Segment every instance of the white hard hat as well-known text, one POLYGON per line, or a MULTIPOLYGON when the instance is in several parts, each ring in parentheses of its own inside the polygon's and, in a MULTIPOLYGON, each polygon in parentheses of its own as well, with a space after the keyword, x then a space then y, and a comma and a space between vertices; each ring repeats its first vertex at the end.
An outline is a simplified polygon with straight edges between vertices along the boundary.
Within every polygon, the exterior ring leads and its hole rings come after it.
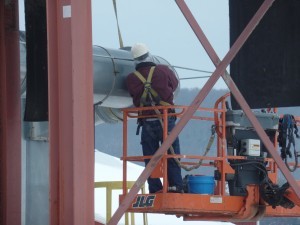
POLYGON ((141 57, 145 55, 145 57, 148 52, 149 54, 149 50, 148 48, 145 44, 141 43, 137 43, 133 45, 131 49, 132 54, 134 59, 136 59, 141 57))

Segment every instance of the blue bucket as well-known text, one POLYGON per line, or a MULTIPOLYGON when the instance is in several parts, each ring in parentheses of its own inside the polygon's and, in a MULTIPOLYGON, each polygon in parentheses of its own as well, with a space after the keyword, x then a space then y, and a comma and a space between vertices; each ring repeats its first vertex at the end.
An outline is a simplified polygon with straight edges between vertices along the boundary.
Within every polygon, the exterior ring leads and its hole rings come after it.
POLYGON ((213 194, 214 192, 215 184, 214 177, 212 176, 194 175, 190 175, 192 176, 188 176, 187 181, 188 187, 188 191, 189 193, 204 194, 213 194))

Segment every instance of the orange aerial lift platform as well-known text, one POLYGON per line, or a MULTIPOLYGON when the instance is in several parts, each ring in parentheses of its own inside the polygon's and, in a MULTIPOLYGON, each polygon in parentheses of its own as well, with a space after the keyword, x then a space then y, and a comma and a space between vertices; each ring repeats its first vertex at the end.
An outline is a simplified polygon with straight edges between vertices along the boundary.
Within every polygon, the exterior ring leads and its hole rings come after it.
MULTIPOLYGON (((163 189, 161 193, 147 194, 137 194, 127 210, 128 212, 155 213, 173 214, 187 221, 195 220, 210 221, 227 221, 231 222, 252 221, 257 221, 264 217, 296 217, 300 215, 299 201, 293 190, 286 184, 280 185, 278 165, 258 140, 257 134, 242 111, 233 111, 226 108, 226 98, 229 93, 217 100, 214 108, 199 108, 191 119, 192 123, 205 122, 211 123, 215 130, 212 134, 217 136, 216 150, 210 156, 206 156, 211 146, 211 138, 204 155, 175 155, 165 154, 150 176, 163 179, 163 189), (185 182, 185 193, 174 193, 168 189, 166 161, 170 158, 181 158, 178 162, 182 168, 188 171, 201 167, 210 167, 214 168, 213 183, 210 190, 199 190, 188 188, 195 182, 185 182), (250 142, 251 147, 244 145, 250 142), (208 112, 212 116, 207 116, 208 112)), ((127 129, 127 118, 144 118, 137 113, 143 110, 153 110, 152 106, 143 108, 132 108, 124 110, 124 125, 123 156, 124 164, 123 171, 124 181, 127 181, 127 161, 143 161, 148 156, 128 156, 127 129)), ((278 146, 277 140, 279 115, 273 112, 255 112, 256 116, 267 132, 274 146, 278 146)), ((179 106, 171 106, 181 113, 168 113, 170 106, 160 106, 156 108, 164 112, 160 116, 165 129, 167 125, 167 116, 173 116, 181 117, 189 107, 179 106)), ((127 182, 123 182, 123 193, 120 197, 121 202, 127 194, 127 182)), ((207 179, 195 184, 203 187, 211 184, 207 179)), ((288 162, 289 168, 297 169, 295 163, 288 162)), ((194 138, 200 137, 202 131, 198 131, 194 138)), ((164 139, 169 135, 164 128, 164 139)), ((198 176, 202 179, 207 176, 198 176)), ((297 125, 300 120, 296 119, 297 125)))
MULTIPOLYGON (((150 212, 172 214, 179 216, 183 216, 184 220, 213 220, 238 222, 257 221, 264 216, 299 216, 299 206, 300 187, 277 151, 276 132, 268 126, 264 127, 259 118, 250 107, 226 69, 237 54, 273 3, 274 0, 264 0, 250 21, 232 44, 230 50, 221 61, 186 4, 184 0, 175 0, 180 9, 215 66, 216 69, 190 105, 181 115, 177 115, 180 119, 170 134, 165 135, 165 139, 129 192, 124 186, 124 192, 120 199, 120 205, 108 224, 112 225, 117 223, 125 211, 140 212, 150 212), (226 115, 224 104, 220 109, 213 109, 214 114, 220 115, 221 120, 214 118, 218 137, 217 155, 212 158, 208 157, 198 158, 209 161, 208 166, 214 166, 218 172, 214 177, 217 184, 213 194, 206 195, 185 193, 168 193, 165 179, 163 179, 165 183, 163 193, 158 193, 147 195, 136 195, 149 176, 155 176, 161 162, 165 161, 170 156, 165 153, 190 119, 192 119, 199 107, 214 85, 221 76, 227 85, 233 97, 241 108, 241 113, 246 119, 252 130, 255 134, 255 138, 241 135, 238 141, 240 147, 243 142, 246 146, 253 144, 251 139, 259 139, 260 146, 264 145, 265 151, 260 152, 259 156, 235 153, 235 133, 230 131, 226 115), (285 178, 287 183, 281 186, 277 182, 278 170, 285 178), (230 188, 229 195, 225 192, 226 180, 230 188), (254 164, 256 169, 250 169, 254 164), (249 170, 243 174, 239 172, 249 170), (252 178, 248 179, 248 172, 252 178), (260 154, 266 152, 266 156, 260 154), (272 130, 270 135, 268 130, 272 130)), ((122 160, 139 160, 135 158, 126 157, 126 149, 122 160)), ((162 174, 166 178, 165 162, 162 174)), ((126 165, 123 172, 126 181, 126 165)), ((178 158, 185 159, 185 155, 179 155, 178 158)), ((126 121, 126 109, 124 112, 126 121)))
MULTIPOLYGON (((187 6, 184 0, 174 0, 177 4, 212 61, 216 69, 189 107, 178 107, 183 111, 178 113, 179 120, 176 126, 170 134, 165 134, 165 140, 129 192, 122 195, 120 205, 108 224, 116 225, 125 211, 146 212, 157 212, 181 216, 186 220, 215 220, 239 222, 244 221, 255 221, 264 216, 298 216, 300 193, 299 185, 277 152, 276 139, 274 130, 262 125, 247 103, 236 84, 225 70, 246 42, 248 38, 272 5, 280 1, 270 0, 261 0, 259 8, 244 30, 232 44, 230 49, 222 61, 217 55, 187 6), (194 166, 193 160, 203 160, 202 166, 212 167, 217 171, 213 178, 217 185, 212 194, 178 193, 168 193, 166 182, 163 192, 149 195, 136 195, 150 175, 166 177, 165 160, 174 156, 165 154, 188 121, 194 117, 199 109, 210 111, 213 115, 209 121, 215 124, 217 136, 217 152, 215 157, 178 155, 187 166, 194 166), (223 105, 212 109, 201 109, 200 105, 221 75, 251 126, 250 130, 256 133, 256 137, 239 139, 240 143, 246 139, 246 145, 259 138, 266 151, 261 151, 259 156, 236 154, 230 143, 233 139, 231 129, 226 119, 227 108, 223 105), (279 185, 277 179, 280 170, 289 185, 279 185), (256 164, 256 169, 252 170, 242 162, 256 164), (237 175, 244 167, 248 168, 241 176, 237 175), (242 178, 248 178, 245 183, 237 184, 242 178), (258 182, 262 176, 265 186, 258 182), (230 190, 226 191, 226 181, 230 190), (270 135, 267 130, 272 130, 270 135), (231 147, 234 151, 228 151, 231 147), (255 176, 256 171, 259 176, 255 176)), ((47 43, 48 52, 47 57, 48 67, 47 71, 49 110, 46 116, 49 117, 50 154, 49 167, 49 224, 94 224, 93 195, 94 186, 93 117, 91 12, 91 1, 57 0, 59 1, 46 1, 45 22, 41 27, 48 29, 43 34, 47 43)), ((17 225, 21 223, 21 140, 20 99, 19 90, 20 80, 18 8, 18 0, 0 1, 0 125, 0 157, 2 161, 0 170, 1 174, 0 183, 0 224, 17 225)), ((124 176, 126 181, 126 161, 140 161, 144 158, 130 158, 124 154, 124 176)), ((40 5, 31 0, 34 6, 40 5)), ((289 10, 283 14, 291 14, 289 10)), ((292 51, 298 48, 292 46, 292 51)), ((226 104, 221 99, 219 103, 226 104)), ((244 3, 250 1, 237 1, 244 3)), ((281 1, 285 3, 293 1, 281 1)))

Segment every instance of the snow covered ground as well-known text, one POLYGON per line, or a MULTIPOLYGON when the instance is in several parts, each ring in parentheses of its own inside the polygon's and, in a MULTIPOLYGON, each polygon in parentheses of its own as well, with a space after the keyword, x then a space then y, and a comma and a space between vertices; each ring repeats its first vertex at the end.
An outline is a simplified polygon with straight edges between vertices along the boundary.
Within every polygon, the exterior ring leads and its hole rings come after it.
MULTIPOLYGON (((117 158, 95 150, 95 181, 122 181, 122 161, 117 158)), ((175 216, 160 214, 147 214, 148 220, 148 225, 162 225, 166 224, 179 225, 232 225, 232 223, 219 222, 193 221, 183 221, 182 218, 178 218, 175 216)), ((106 205, 105 203, 106 197, 104 188, 96 188, 95 191, 95 219, 104 223, 106 219, 106 205)), ((128 163, 128 181, 135 181, 141 173, 143 171, 144 167, 132 163, 128 163)), ((119 194, 121 194, 121 189, 120 191, 114 190, 112 197, 112 213, 114 213, 118 206, 119 202, 119 194)), ((135 217, 135 225, 143 225, 143 219, 142 214, 136 212, 135 217)), ((119 224, 125 224, 124 215, 119 224)), ((145 190, 148 190, 147 186, 145 190)))

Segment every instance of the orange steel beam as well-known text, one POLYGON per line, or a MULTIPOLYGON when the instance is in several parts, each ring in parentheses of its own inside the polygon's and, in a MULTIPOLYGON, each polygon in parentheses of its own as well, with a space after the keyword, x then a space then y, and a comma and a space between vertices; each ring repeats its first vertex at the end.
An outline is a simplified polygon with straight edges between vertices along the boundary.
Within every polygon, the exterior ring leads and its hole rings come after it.
MULTIPOLYGON (((272 156, 276 163, 294 191, 297 197, 300 199, 300 191, 299 186, 294 178, 290 172, 287 168, 279 155, 276 150, 274 146, 261 126, 256 117, 255 117, 246 101, 231 78, 229 74, 225 71, 226 67, 230 62, 229 58, 233 58, 238 51, 232 51, 233 54, 231 55, 230 50, 221 63, 216 53, 205 36, 203 32, 192 15, 186 4, 181 0, 176 0, 177 4, 178 4, 193 30, 205 49, 212 61, 215 65, 216 69, 215 73, 223 74, 222 77, 237 101, 243 110, 259 136, 269 152, 272 156), (219 68, 223 68, 221 69, 218 71, 219 68), (227 61, 228 63, 223 63, 227 61)), ((275 0, 265 0, 253 18, 246 27, 240 36, 233 45, 230 49, 237 49, 237 47, 242 42, 249 37, 253 30, 253 25, 256 26, 255 21, 259 20, 273 4, 275 0)))
POLYGON ((19 34, 18 0, 9 0, 7 1, 0 1, 0 224, 7 225, 17 225, 21 224, 21 131, 20 86, 20 63, 19 34))
POLYGON ((88 225, 95 224, 94 217, 94 165, 93 100, 92 34, 91 25, 91 1, 61 0, 47 0, 48 59, 49 103, 50 166, 50 225, 66 224, 79 225, 88 225))
MULTIPOLYGON (((199 33, 200 39, 204 41, 203 46, 209 48, 208 56, 214 56, 212 60, 216 65, 216 69, 196 97, 170 134, 157 151, 148 164, 145 169, 139 177, 133 187, 126 196, 107 225, 116 225, 133 200, 143 184, 150 175, 157 164, 163 157, 165 153, 171 145, 198 108, 214 85, 220 77, 225 72, 226 68, 243 45, 249 36, 255 28, 269 8, 275 0, 265 0, 260 8, 236 41, 232 47, 221 62, 202 31, 199 33)), ((240 93, 229 76, 224 76, 225 81, 230 89, 238 100, 243 99, 240 93)), ((264 136, 257 128, 260 124, 251 112, 250 107, 246 113, 246 114, 260 135, 265 139, 266 134, 263 130, 264 136)), ((183 0, 175 0, 182 12, 189 11, 188 8, 183 0), (185 8, 185 10, 181 9, 185 8)), ((245 100, 243 101, 238 101, 244 109, 245 100)), ((195 24, 190 26, 196 26, 200 28, 195 20, 195 24)), ((268 145, 268 149, 272 149, 272 147, 268 145)), ((273 144, 269 141, 271 146, 273 144)), ((191 12, 189 16, 192 16, 191 12)))

